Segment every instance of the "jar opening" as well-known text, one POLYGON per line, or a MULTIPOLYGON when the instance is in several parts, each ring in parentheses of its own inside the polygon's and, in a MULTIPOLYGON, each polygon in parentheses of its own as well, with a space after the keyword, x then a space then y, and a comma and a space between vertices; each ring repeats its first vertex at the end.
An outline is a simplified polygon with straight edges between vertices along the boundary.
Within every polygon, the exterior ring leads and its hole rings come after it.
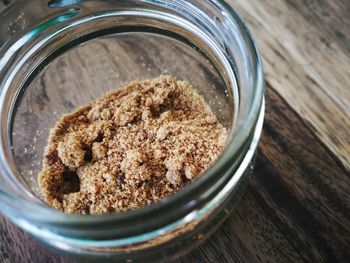
MULTIPOLYGON (((54 20, 63 15, 59 12, 72 12, 66 9, 50 14, 49 21, 54 21, 51 25, 41 21, 36 25, 17 35, 2 48, 0 64, 1 88, 1 116, 3 123, 1 130, 1 168, 5 177, 4 189, 5 195, 15 197, 14 204, 10 205, 14 210, 20 207, 26 212, 25 216, 47 225, 60 224, 67 226, 71 231, 78 226, 86 231, 93 225, 100 229, 107 229, 118 222, 120 229, 115 229, 115 236, 130 235, 139 231, 148 231, 177 220, 198 209, 215 196, 229 180, 249 149, 262 105, 263 89, 261 65, 254 45, 248 32, 237 16, 225 5, 216 1, 192 1, 131 1, 123 6, 123 1, 116 3, 108 2, 98 5, 93 1, 82 2, 79 6, 79 12, 75 11, 74 16, 54 20), (36 172, 28 168, 27 152, 33 150, 31 141, 38 140, 37 132, 47 135, 49 126, 45 121, 54 123, 53 111, 46 104, 48 94, 43 93, 43 87, 48 87, 43 74, 69 57, 73 54, 77 55, 87 46, 96 43, 107 49, 116 43, 124 49, 124 56, 132 45, 139 45, 139 52, 143 43, 151 43, 158 58, 162 57, 163 61, 153 59, 153 67, 164 61, 170 68, 170 73, 180 78, 186 78, 195 85, 209 102, 217 106, 217 113, 231 131, 227 147, 216 163, 194 182, 177 194, 155 205, 122 214, 95 216, 66 215, 42 206, 41 201, 25 186, 35 185, 35 181, 23 179, 23 171, 29 175, 36 172), (183 66, 174 68, 166 50, 173 47, 174 59, 183 57, 183 66), (29 124, 26 136, 17 136, 25 121, 29 124), (34 117, 31 103, 35 103, 35 107, 40 114, 34 117), (161 213, 159 220, 152 222, 154 213, 161 213), (142 229, 136 226, 142 221, 142 229), (48 26, 40 32, 42 25, 48 26), (17 169, 22 165, 22 172, 17 169), (104 221, 104 227, 99 224, 104 221)), ((62 111, 79 105, 52 99, 62 111)), ((39 136, 38 152, 35 158, 41 159, 45 138, 39 136)), ((105 85, 101 90, 114 88, 118 86, 105 85)), ((67 84, 62 92, 70 92, 67 84)), ((150 73, 160 73, 151 68, 150 73)), ((74 103, 81 103, 78 96, 74 103)), ((77 81, 73 75, 71 81, 77 81)), ((86 92, 83 86, 80 92, 86 92)), ((112 83, 113 79, 105 82, 112 83)), ((91 76, 97 72, 90 72, 91 76)))

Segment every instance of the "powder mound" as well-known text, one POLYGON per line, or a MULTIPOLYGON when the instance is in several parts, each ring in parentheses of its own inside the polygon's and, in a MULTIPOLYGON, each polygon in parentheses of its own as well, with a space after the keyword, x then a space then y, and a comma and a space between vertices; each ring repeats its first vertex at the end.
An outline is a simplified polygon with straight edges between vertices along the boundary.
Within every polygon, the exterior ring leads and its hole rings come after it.
POLYGON ((219 122, 204 99, 188 83, 169 76, 162 76, 154 79, 131 83, 124 87, 111 92, 91 103, 78 109, 74 112, 63 116, 51 131, 45 152, 43 168, 39 176, 39 182, 45 201, 54 208, 69 213, 96 214, 111 212, 120 212, 140 208, 158 201, 175 193, 197 177, 214 162, 221 152, 227 137, 227 131, 219 122))

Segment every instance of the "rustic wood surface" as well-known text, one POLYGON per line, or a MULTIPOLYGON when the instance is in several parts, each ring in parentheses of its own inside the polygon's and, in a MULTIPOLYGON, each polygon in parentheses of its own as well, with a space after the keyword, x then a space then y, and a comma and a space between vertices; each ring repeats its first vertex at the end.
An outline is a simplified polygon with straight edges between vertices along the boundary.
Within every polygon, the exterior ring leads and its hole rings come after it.
MULTIPOLYGON (((350 5, 350 1, 346 0, 333 1, 329 0, 276 0, 272 1, 262 0, 229 0, 232 5, 244 19, 253 33, 263 58, 266 75, 266 117, 255 172, 245 194, 231 216, 208 241, 179 261, 184 262, 350 262, 350 5)), ((0 262, 70 262, 70 260, 53 252, 0 216, 0 262)))

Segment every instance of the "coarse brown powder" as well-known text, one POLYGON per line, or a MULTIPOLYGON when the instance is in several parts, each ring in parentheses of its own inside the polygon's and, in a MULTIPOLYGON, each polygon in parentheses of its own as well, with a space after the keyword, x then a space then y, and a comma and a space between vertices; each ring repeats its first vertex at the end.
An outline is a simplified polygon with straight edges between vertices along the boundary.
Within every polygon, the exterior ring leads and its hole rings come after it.
POLYGON ((139 208, 156 202, 175 193, 199 175, 213 163, 221 152, 227 137, 227 130, 220 124, 207 103, 188 83, 169 76, 162 76, 155 79, 132 83, 107 94, 101 98, 62 117, 51 131, 45 154, 43 168, 39 176, 39 182, 45 201, 55 208, 68 213, 98 214, 116 211, 120 212, 139 208))

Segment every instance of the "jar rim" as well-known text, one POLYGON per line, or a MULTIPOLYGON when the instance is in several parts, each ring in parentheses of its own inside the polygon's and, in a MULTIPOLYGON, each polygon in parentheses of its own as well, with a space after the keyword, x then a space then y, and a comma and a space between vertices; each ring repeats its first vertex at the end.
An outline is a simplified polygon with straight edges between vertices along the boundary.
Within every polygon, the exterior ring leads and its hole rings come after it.
MULTIPOLYGON (((183 215, 200 206, 200 204, 191 202, 191 197, 198 189, 204 185, 210 185, 218 183, 222 169, 231 164, 235 156, 238 158, 237 154, 248 150, 248 146, 252 139, 253 135, 263 104, 263 93, 264 87, 263 72, 260 58, 252 37, 250 33, 240 18, 226 2, 222 0, 206 0, 205 2, 215 5, 219 12, 224 12, 231 21, 235 23, 241 33, 246 41, 244 44, 251 52, 249 55, 254 63, 253 67, 255 71, 253 75, 253 83, 256 87, 256 92, 249 109, 245 123, 237 131, 234 138, 231 140, 215 163, 208 169, 196 180, 177 193, 155 204, 135 210, 126 212, 100 215, 88 215, 66 214, 48 207, 43 207, 12 195, 12 194, 0 191, 0 200, 11 200, 13 206, 28 211, 32 211, 42 219, 36 218, 45 222, 49 225, 89 226, 100 222, 117 224, 121 227, 130 224, 132 218, 137 219, 142 222, 152 218, 155 214, 164 211, 165 206, 168 211, 177 207, 180 202, 186 204, 183 208, 183 215)), ((149 225, 150 230, 158 226, 154 223, 149 225)), ((168 217, 169 221, 173 214, 169 213, 168 217)), ((160 2, 148 0, 145 2, 160 2)))

